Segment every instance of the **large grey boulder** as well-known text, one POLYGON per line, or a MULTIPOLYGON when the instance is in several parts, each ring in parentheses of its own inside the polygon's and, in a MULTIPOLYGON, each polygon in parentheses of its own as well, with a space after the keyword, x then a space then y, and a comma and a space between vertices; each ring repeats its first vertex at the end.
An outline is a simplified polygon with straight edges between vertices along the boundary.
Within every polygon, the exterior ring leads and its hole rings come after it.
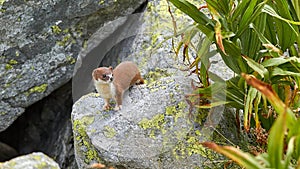
POLYGON ((38 152, 40 153, 34 153, 26 155, 25 155, 15 158, 3 163, 0 163, 0 169, 60 169, 59 165, 52 159, 45 155, 45 154, 38 152))
POLYGON ((223 106, 216 107, 210 110, 196 111, 190 111, 190 105, 186 102, 185 93, 191 93, 190 83, 191 79, 184 76, 173 76, 159 79, 145 85, 139 86, 135 86, 125 93, 123 105, 123 109, 119 111, 103 111, 104 100, 100 98, 97 93, 91 93, 82 97, 73 105, 72 118, 74 137, 75 157, 79 168, 86 168, 96 163, 100 163, 117 168, 129 168, 133 169, 152 168, 172 169, 175 168, 203 168, 208 166, 212 167, 213 161, 218 161, 222 158, 201 146, 199 142, 206 141, 216 141, 220 143, 229 143, 238 144, 239 137, 235 124, 235 120, 233 112, 223 106), (210 161, 206 165, 204 161, 210 161))
POLYGON ((58 0, 50 1, 1 1, 0 8, 0 33, 1 31, 0 43, 0 131, 4 130, 19 116, 24 112, 25 108, 43 98, 70 80, 73 74, 74 64, 79 53, 85 46, 87 39, 98 29, 106 23, 119 17, 128 15, 134 12, 145 0, 102 1, 83 0, 77 1, 73 0, 69 1, 58 0))

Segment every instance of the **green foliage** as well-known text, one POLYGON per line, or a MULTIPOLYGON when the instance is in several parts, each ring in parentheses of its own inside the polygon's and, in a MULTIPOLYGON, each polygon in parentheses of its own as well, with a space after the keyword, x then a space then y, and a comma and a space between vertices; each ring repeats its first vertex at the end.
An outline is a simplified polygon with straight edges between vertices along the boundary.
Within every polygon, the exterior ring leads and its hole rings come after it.
MULTIPOLYGON (((297 98, 297 93, 299 84, 300 70, 300 66, 298 57, 300 56, 300 43, 299 28, 300 22, 297 14, 299 8, 292 5, 298 2, 278 0, 273 1, 263 0, 251 0, 239 1, 227 0, 223 1, 209 0, 206 1, 208 10, 212 17, 210 17, 190 3, 184 0, 168 0, 172 3, 179 9, 192 18, 196 22, 181 31, 183 36, 182 40, 178 45, 176 53, 178 53, 183 46, 183 53, 184 61, 188 61, 192 71, 198 75, 202 85, 201 90, 197 90, 192 97, 200 97, 210 100, 209 104, 201 107, 213 107, 223 103, 230 105, 238 109, 244 110, 245 116, 245 128, 250 129, 251 113, 258 115, 269 111, 269 104, 264 104, 265 99, 253 89, 249 88, 240 75, 242 73, 252 74, 261 80, 270 83, 277 93, 283 93, 282 99, 289 101, 290 105, 294 105, 294 98, 297 98), (209 58, 217 53, 221 54, 222 58, 226 64, 237 76, 225 82, 216 75, 209 71, 209 67, 210 63, 209 58), (212 91, 212 87, 226 85, 226 91, 215 92, 214 95, 219 95, 218 99, 212 100, 211 96, 205 94, 212 91), (193 50, 196 54, 196 58, 191 58, 189 54, 189 50, 193 50), (194 45, 193 40, 197 38, 198 45, 194 45), (211 49, 212 44, 217 46, 216 50, 211 49), (208 78, 215 82, 210 84, 208 78), (295 92, 287 92, 289 88, 295 92), (200 38, 196 35, 200 33, 200 38)), ((258 128, 260 123, 256 117, 256 124, 258 128)))
POLYGON ((268 84, 264 83, 250 75, 243 74, 248 84, 260 91, 269 101, 275 109, 279 115, 272 127, 269 134, 267 152, 256 156, 244 152, 236 148, 227 146, 219 146, 214 143, 206 142, 202 143, 203 145, 220 153, 230 158, 242 166, 249 169, 253 169, 255 168, 260 169, 267 168, 286 169, 295 168, 300 169, 300 155, 299 153, 300 149, 299 145, 300 139, 300 130, 299 132, 300 123, 299 119, 296 118, 291 109, 287 108, 287 106, 282 102, 278 96, 268 84))
POLYGON ((190 70, 197 75, 201 86, 195 87, 195 91, 187 97, 198 108, 210 108, 222 104, 226 104, 244 112, 244 128, 248 133, 253 126, 258 130, 265 127, 267 129, 271 126, 268 144, 268 153, 256 157, 231 147, 222 147, 207 142, 207 146, 233 159, 246 168, 291 168, 291 166, 300 168, 300 164, 295 163, 299 159, 300 145, 298 129, 300 124, 294 113, 299 111, 300 101, 300 94, 299 90, 300 82, 300 9, 298 0, 221 0, 206 0, 206 5, 199 8, 185 0, 169 0, 173 5, 194 20, 193 24, 181 31, 174 31, 182 36, 182 40, 178 44, 176 55, 182 48, 183 62, 188 62, 190 70), (210 59, 216 52, 220 54, 226 65, 235 73, 235 77, 225 81, 209 71, 210 59), (191 51, 197 54, 194 58, 189 55, 191 51), (267 119, 277 117, 275 122, 267 119), (279 115, 272 115, 274 109, 279 115), (216 49, 212 49, 212 45, 216 45, 216 49), (253 85, 253 81, 259 85, 253 85), (203 8, 207 9, 205 14, 203 8))

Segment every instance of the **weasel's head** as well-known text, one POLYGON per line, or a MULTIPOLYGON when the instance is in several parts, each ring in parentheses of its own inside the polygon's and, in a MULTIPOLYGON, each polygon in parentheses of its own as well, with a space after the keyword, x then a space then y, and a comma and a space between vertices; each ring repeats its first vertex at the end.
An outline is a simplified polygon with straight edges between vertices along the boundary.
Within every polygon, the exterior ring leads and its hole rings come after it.
POLYGON ((93 79, 97 82, 102 83, 111 83, 113 80, 113 69, 110 65, 110 67, 102 67, 94 69, 93 73, 92 74, 93 79))

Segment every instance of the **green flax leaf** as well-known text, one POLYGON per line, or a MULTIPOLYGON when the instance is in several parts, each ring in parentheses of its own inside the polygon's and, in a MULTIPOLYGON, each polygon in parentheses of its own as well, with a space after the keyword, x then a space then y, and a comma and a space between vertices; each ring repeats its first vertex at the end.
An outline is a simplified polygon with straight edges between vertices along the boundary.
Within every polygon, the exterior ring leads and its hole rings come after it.
POLYGON ((283 153, 284 141, 284 135, 287 128, 286 127, 286 118, 287 114, 286 112, 282 112, 277 119, 270 130, 270 132, 268 140, 268 150, 270 166, 272 168, 280 169, 283 168, 282 157, 283 153))
POLYGON ((250 58, 246 56, 243 56, 243 57, 246 61, 249 66, 255 71, 263 78, 265 78, 265 75, 267 79, 268 78, 268 74, 269 74, 268 70, 262 65, 256 62, 250 58))
MULTIPOLYGON (((298 25, 300 25, 300 22, 298 22, 284 18, 277 14, 275 10, 270 6, 269 5, 265 5, 262 11, 263 12, 264 12, 276 18, 291 24, 298 25)), ((295 32, 296 33, 297 33, 293 27, 291 27, 295 32)))

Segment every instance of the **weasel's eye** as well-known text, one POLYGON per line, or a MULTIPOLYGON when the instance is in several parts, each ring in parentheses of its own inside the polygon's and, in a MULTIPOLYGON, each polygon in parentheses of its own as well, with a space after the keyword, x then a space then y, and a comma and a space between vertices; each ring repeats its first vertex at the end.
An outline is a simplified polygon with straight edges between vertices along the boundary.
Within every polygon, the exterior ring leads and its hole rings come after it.
POLYGON ((106 78, 106 74, 103 74, 102 77, 105 78, 106 78))

